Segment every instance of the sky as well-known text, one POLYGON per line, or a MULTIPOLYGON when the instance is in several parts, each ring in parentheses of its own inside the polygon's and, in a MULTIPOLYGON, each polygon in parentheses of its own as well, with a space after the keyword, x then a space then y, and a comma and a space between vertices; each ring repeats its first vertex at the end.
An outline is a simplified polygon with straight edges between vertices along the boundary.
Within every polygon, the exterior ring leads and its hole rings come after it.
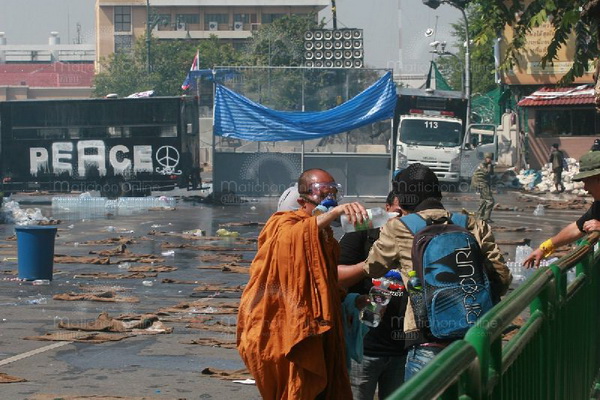
MULTIPOLYGON (((441 5, 437 10, 433 10, 422 4, 422 0, 336 0, 338 28, 360 28, 364 30, 365 66, 377 68, 394 68, 396 73, 411 74, 426 74, 431 56, 429 43, 435 40, 453 42, 451 23, 458 21, 461 17, 460 12, 448 5, 441 5), (425 32, 429 27, 436 32, 430 37, 425 37, 425 32)), ((58 31, 62 44, 74 43, 77 37, 77 22, 81 25, 80 39, 84 43, 94 43, 94 12, 95 0, 0 0, 0 32, 4 32, 8 44, 47 44, 51 31, 58 31)), ((319 15, 332 27, 332 14, 329 7, 319 15)), ((452 51, 450 44, 447 48, 452 51)))

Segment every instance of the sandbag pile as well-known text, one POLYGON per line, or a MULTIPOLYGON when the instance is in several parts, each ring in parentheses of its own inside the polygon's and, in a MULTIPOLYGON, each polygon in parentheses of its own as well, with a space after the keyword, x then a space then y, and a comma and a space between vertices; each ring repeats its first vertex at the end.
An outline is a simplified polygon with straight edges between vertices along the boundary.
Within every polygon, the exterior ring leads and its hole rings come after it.
MULTIPOLYGON (((551 168, 551 164, 544 165, 541 170, 535 170, 531 169, 527 170, 521 170, 517 177, 521 185, 525 190, 543 192, 557 193, 554 183, 554 174, 551 168)), ((584 195, 588 193, 583 188, 583 182, 573 182, 572 180, 573 176, 579 172, 579 164, 577 160, 573 158, 566 158, 568 169, 564 170, 562 174, 562 181, 565 188, 565 192, 577 195, 584 195)))

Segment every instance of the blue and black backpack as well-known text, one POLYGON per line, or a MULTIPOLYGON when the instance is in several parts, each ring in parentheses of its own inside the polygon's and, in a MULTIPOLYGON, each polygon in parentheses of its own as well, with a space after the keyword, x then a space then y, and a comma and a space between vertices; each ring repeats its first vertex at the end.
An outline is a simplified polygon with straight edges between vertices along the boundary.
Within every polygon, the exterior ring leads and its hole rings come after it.
POLYGON ((439 339, 452 339, 463 338, 467 330, 474 325, 479 317, 493 307, 493 300, 490 283, 485 268, 483 253, 475 237, 467 229, 467 214, 450 214, 450 218, 445 217, 439 220, 425 219, 414 212, 399 219, 413 234, 412 257, 413 267, 422 283, 424 305, 426 309, 426 321, 417 320, 417 326, 425 329, 427 334, 439 339))

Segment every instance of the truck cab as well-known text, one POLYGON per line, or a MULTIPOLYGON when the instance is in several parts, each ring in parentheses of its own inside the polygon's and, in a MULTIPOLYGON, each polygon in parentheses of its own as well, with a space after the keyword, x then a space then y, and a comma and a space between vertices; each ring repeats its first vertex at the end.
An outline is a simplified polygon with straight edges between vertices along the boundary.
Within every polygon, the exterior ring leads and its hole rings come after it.
POLYGON ((462 120, 458 119, 449 111, 440 111, 411 109, 408 114, 400 116, 397 145, 397 169, 403 169, 410 164, 418 162, 427 166, 434 171, 440 180, 450 182, 458 182, 460 171, 460 150, 463 138, 462 120))
POLYGON ((466 127, 467 101, 460 92, 400 88, 398 92, 398 99, 394 121, 394 150, 392 156, 396 170, 401 170, 414 163, 420 163, 427 166, 437 174, 439 181, 454 183, 469 179, 475 169, 481 161, 484 152, 492 152, 497 155, 497 137, 494 126, 477 124, 466 127))

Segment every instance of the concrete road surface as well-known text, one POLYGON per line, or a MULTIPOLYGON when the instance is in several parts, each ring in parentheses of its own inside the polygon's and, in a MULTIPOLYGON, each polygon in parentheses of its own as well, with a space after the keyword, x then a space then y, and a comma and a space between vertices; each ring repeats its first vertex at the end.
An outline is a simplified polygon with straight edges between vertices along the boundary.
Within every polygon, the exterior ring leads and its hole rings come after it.
MULTIPOLYGON (((119 210, 108 213, 73 209, 68 211, 52 209, 49 197, 14 196, 22 201, 21 208, 38 207, 45 216, 60 219, 54 252, 58 255, 103 258, 99 251, 115 251, 117 244, 89 244, 85 242, 120 237, 130 238, 132 243, 126 245, 126 255, 152 255, 160 258, 153 261, 129 261, 129 266, 118 256, 110 256, 110 265, 81 262, 54 264, 54 279, 50 285, 38 286, 15 279, 18 266, 13 224, 0 224, 0 372, 27 381, 0 384, 0 399, 26 399, 77 398, 94 395, 121 398, 172 399, 260 399, 256 387, 204 375, 200 372, 207 368, 230 371, 241 369, 243 365, 236 349, 192 344, 193 339, 205 338, 221 344, 235 342, 235 314, 220 314, 219 304, 235 302, 242 293, 217 290, 245 284, 249 276, 245 273, 225 272, 219 269, 198 269, 229 262, 232 256, 239 257, 237 265, 247 268, 253 256, 255 245, 228 239, 208 241, 185 238, 181 232, 202 229, 211 237, 223 224, 243 222, 264 222, 276 207, 277 199, 262 199, 232 206, 217 206, 179 199, 176 209, 163 211, 119 210), (95 320, 102 312, 113 318, 126 314, 139 315, 193 301, 207 302, 205 308, 183 309, 178 313, 158 314, 165 326, 173 329, 172 333, 128 337, 122 340, 97 343, 70 340, 58 341, 25 340, 24 338, 59 332, 66 334, 70 332, 59 328, 59 323, 84 324, 95 320), (91 289, 137 298, 139 302, 64 301, 52 299, 56 295, 89 293, 91 289), (157 276, 116 279, 104 275, 94 277, 88 274, 128 274, 133 267, 177 267, 169 272, 158 272, 157 276), (198 328, 217 321, 219 330, 207 330, 198 328), (189 246, 220 246, 219 251, 189 246), (202 291, 193 290, 202 285, 213 285, 202 291)), ((510 243, 529 238, 535 246, 583 213, 584 209, 566 210, 547 210, 544 217, 533 216, 533 209, 544 198, 521 196, 516 191, 496 195, 497 202, 510 211, 494 211, 494 226, 509 228, 526 227, 538 230, 523 232, 498 232, 496 236, 508 258, 513 258, 516 245, 510 243)), ((450 210, 476 210, 478 202, 477 194, 446 193, 445 203, 450 210)), ((224 227, 231 231, 238 231, 241 239, 256 239, 261 228, 257 225, 224 227)), ((367 207, 379 206, 384 200, 366 202, 367 207)), ((566 195, 555 199, 572 201, 566 195)))

